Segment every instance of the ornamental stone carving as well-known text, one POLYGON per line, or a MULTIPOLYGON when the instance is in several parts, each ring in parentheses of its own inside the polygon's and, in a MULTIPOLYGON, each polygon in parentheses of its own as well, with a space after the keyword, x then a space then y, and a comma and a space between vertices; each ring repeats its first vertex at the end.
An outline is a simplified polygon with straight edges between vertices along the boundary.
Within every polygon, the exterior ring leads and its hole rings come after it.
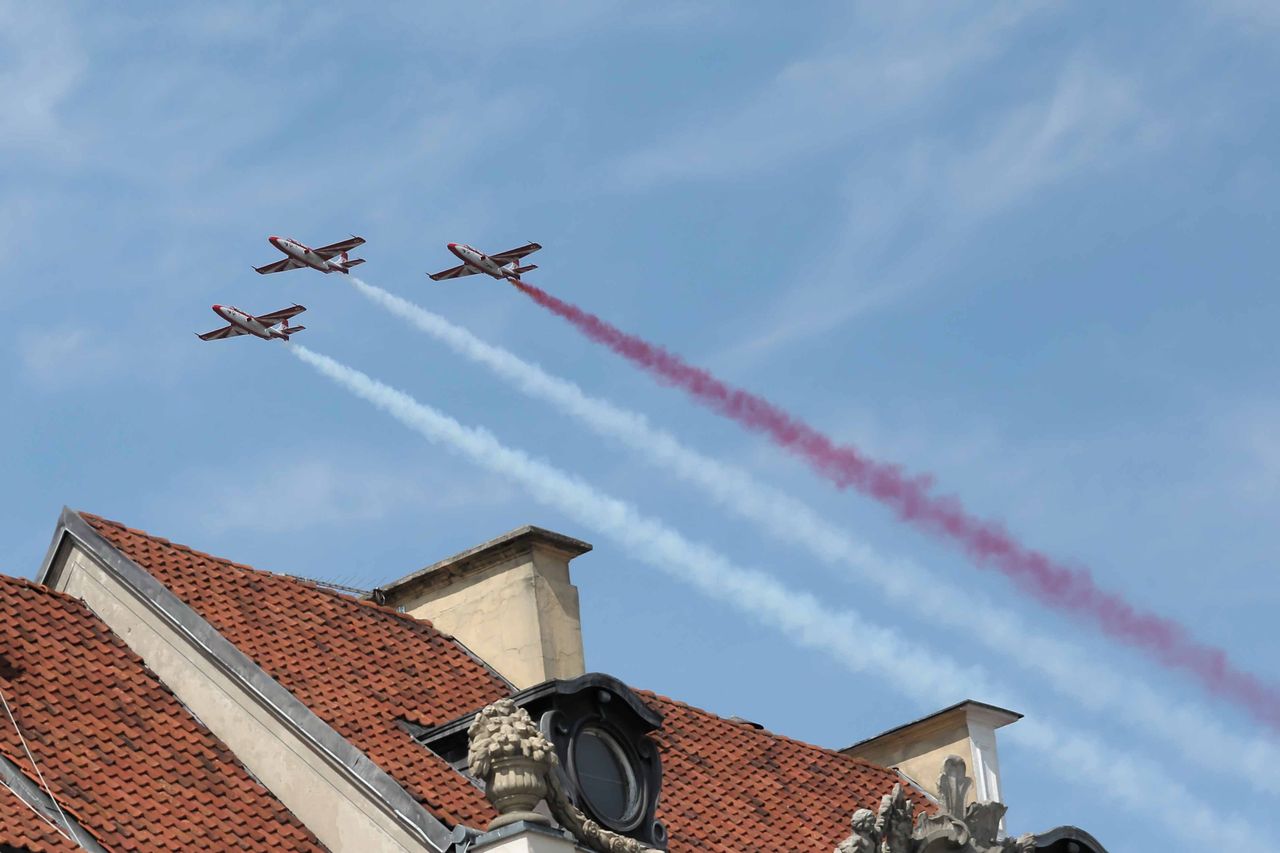
POLYGON ((973 781, 965 775, 965 762, 953 755, 947 759, 939 783, 944 809, 935 815, 923 814, 912 824, 912 802, 906 798, 901 785, 896 785, 892 794, 883 797, 878 814, 864 808, 856 811, 852 819, 852 835, 836 846, 836 853, 984 853, 1034 853, 1035 836, 1025 835, 1015 839, 998 840, 999 826, 1007 807, 999 803, 970 803, 966 808, 963 801, 973 781))
POLYGON ((853 834, 836 848, 836 853, 912 853, 912 802, 906 799, 901 785, 895 785, 892 793, 883 797, 878 813, 873 813, 867 809, 860 809, 854 813, 852 820, 853 834))
POLYGON ((499 812, 499 817, 490 823, 489 830, 522 820, 547 824, 548 818, 532 810, 544 799, 557 822, 596 853, 658 853, 637 840, 611 832, 589 818, 575 806, 562 787, 554 770, 560 764, 553 745, 539 730, 527 712, 507 698, 487 706, 478 713, 468 730, 469 745, 468 760, 471 773, 484 782, 487 797, 499 812))
POLYGON ((532 810, 547 796, 546 776, 555 752, 526 713, 518 708, 509 700, 501 700, 479 712, 469 729, 469 767, 472 774, 484 782, 486 795, 500 815, 488 825, 490 830, 522 820, 549 825, 547 817, 532 810))
POLYGON ((973 781, 966 774, 966 766, 964 760, 958 756, 952 755, 945 760, 938 782, 939 796, 945 812, 953 817, 963 818, 966 797, 973 781))

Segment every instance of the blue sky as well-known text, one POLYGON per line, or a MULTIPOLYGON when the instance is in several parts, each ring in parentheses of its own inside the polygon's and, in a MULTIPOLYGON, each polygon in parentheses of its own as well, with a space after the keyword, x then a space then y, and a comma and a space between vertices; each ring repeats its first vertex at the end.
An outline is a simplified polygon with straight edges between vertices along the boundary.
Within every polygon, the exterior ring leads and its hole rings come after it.
POLYGON ((797 737, 837 748, 965 697, 904 695, 873 674, 853 675, 532 500, 520 485, 432 445, 263 342, 200 343, 190 333, 215 327, 214 301, 262 312, 297 301, 309 306, 303 342, 595 485, 725 555, 835 606, 855 607, 924 647, 1013 685, 1029 707, 1147 762, 1151 772, 1123 779, 1151 802, 1146 812, 1052 766, 1020 741, 1001 740, 1010 827, 1018 832, 1076 822, 1116 850, 1196 846, 1161 808, 1161 789, 1174 779, 1211 811, 1267 823, 1280 793, 1243 789, 1232 774, 1188 765, 1166 742, 1082 701, 1090 685, 1054 687, 969 637, 816 566, 812 557, 732 517, 684 485, 386 315, 336 278, 303 271, 259 278, 249 268, 275 259, 268 233, 318 244, 356 233, 366 236, 364 279, 414 301, 786 491, 885 556, 922 566, 1168 701, 1170 717, 1208 718, 1240 738, 1280 748, 1245 716, 1039 607, 860 497, 833 492, 794 461, 601 351, 506 287, 476 278, 434 285, 422 274, 451 264, 449 240, 499 249, 533 238, 544 244, 534 282, 786 406, 834 436, 922 472, 1046 552, 1091 568, 1105 586, 1180 620, 1266 678, 1280 679, 1275 655, 1280 447, 1274 258, 1280 117, 1268 82, 1280 73, 1280 15, 1270 3, 1231 0, 1202 4, 811 4, 802 10, 715 2, 565 2, 534 4, 177 4, 130 14, 91 4, 0 4, 0 308, 6 317, 0 572, 33 575, 64 503, 264 568, 373 586, 527 522, 593 540, 597 550, 575 562, 589 666, 724 714, 740 714, 797 737))

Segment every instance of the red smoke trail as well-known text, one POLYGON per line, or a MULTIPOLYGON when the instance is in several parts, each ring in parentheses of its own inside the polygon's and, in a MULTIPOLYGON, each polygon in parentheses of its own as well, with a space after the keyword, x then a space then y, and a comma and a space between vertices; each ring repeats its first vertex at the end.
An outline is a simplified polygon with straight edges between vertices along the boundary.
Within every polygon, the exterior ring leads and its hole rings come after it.
POLYGON ((530 284, 512 283, 537 303, 570 322, 584 334, 669 383, 683 389, 698 402, 770 438, 777 445, 804 458, 813 470, 843 490, 851 486, 892 508, 900 518, 957 543, 981 568, 995 568, 1013 580, 1018 587, 1049 605, 1092 620, 1109 636, 1147 651, 1165 666, 1191 672, 1210 692, 1240 704, 1265 723, 1280 731, 1280 691, 1233 665, 1222 650, 1197 642, 1182 625, 1163 617, 1139 611, 1118 595, 1098 588, 1088 571, 1068 568, 1019 543, 998 524, 971 516, 955 498, 935 496, 929 477, 909 477, 897 466, 869 459, 855 448, 835 444, 830 438, 762 397, 729 385, 666 350, 620 330, 596 316, 563 301, 530 284))

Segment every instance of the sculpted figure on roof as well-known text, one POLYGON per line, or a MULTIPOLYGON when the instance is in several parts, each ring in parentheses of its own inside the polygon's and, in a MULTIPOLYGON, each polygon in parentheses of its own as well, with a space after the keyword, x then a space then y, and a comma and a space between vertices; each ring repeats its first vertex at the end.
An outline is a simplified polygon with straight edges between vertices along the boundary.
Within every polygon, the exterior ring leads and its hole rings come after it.
POLYGON ((936 814, 922 814, 912 823, 912 802, 906 798, 901 785, 896 785, 892 793, 883 797, 878 814, 864 808, 856 811, 852 819, 852 834, 835 848, 836 853, 979 853, 1034 853, 1035 837, 1029 834, 1013 839, 998 839, 999 825, 1007 808, 1001 802, 971 803, 961 811, 963 799, 972 781, 964 775, 965 765, 962 759, 954 756, 947 761, 939 783, 946 809, 936 814))
POLYGON ((854 812, 852 819, 852 835, 839 844, 836 848, 836 853, 878 853, 877 848, 875 825, 876 815, 868 809, 863 808, 854 812))
POLYGON ((877 814, 867 809, 858 809, 852 817, 852 835, 836 846, 836 853, 911 853, 912 829, 912 802, 906 799, 901 785, 895 785, 892 793, 883 797, 877 814))

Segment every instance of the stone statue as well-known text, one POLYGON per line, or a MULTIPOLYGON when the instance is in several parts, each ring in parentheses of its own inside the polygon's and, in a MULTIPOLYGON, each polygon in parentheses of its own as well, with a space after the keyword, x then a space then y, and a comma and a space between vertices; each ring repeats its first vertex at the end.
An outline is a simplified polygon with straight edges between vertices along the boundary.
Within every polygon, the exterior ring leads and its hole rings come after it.
POLYGON ((864 808, 854 812, 852 819, 852 834, 835 848, 836 853, 970 853, 1035 853, 1035 837, 1028 834, 1015 839, 998 840, 999 827, 1007 807, 997 802, 963 804, 973 780, 965 775, 965 762, 957 756, 950 756, 938 781, 943 810, 936 814, 923 814, 912 824, 912 802, 906 799, 901 785, 896 785, 892 793, 883 797, 878 814, 864 808))
POLYGON ((852 817, 852 835, 836 847, 836 853, 878 853, 875 827, 876 815, 868 809, 863 808, 855 811, 852 817))
POLYGON ((906 799, 901 784, 896 784, 891 794, 884 796, 874 825, 881 842, 877 853, 909 853, 912 830, 912 802, 906 799))
POLYGON ((486 795, 500 815, 488 825, 490 830, 522 820, 544 824, 550 823, 545 816, 532 810, 544 798, 557 822, 572 833, 579 841, 598 853, 658 853, 637 840, 611 832, 589 818, 573 804, 553 770, 560 764, 553 745, 539 730, 527 712, 509 699, 502 699, 480 710, 468 730, 469 744, 468 760, 471 774, 484 782, 486 795))

